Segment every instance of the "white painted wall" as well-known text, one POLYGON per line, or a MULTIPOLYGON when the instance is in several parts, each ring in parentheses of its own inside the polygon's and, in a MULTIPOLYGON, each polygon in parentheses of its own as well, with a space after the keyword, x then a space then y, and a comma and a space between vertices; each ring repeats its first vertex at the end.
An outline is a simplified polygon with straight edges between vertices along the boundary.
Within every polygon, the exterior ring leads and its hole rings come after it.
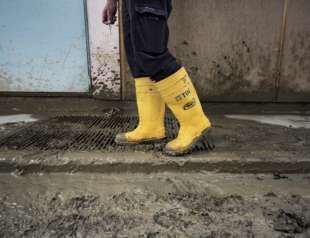
POLYGON ((120 71, 119 38, 119 31, 118 22, 110 28, 102 23, 101 18, 103 8, 107 0, 87 0, 88 16, 89 32, 91 56, 91 73, 94 90, 93 94, 107 99, 120 99, 120 71))

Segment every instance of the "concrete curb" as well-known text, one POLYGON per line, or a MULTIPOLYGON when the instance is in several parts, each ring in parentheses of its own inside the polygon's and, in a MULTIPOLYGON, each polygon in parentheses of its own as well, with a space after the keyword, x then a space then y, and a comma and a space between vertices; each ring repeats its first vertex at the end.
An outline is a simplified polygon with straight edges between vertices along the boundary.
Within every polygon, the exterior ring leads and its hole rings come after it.
POLYGON ((0 154, 0 173, 10 173, 15 172, 19 174, 40 173, 74 173, 78 172, 91 173, 146 173, 169 172, 195 172, 206 171, 222 173, 270 173, 301 174, 310 173, 310 160, 306 158, 300 158, 292 160, 285 158, 273 158, 272 160, 264 159, 246 158, 248 159, 241 158, 236 155, 221 153, 213 153, 177 158, 172 158, 166 157, 160 154, 137 152, 126 153, 124 152, 111 153, 89 152, 68 152, 61 154, 56 152, 54 153, 43 153, 34 155, 24 154, 13 155, 11 152, 6 155, 0 154))

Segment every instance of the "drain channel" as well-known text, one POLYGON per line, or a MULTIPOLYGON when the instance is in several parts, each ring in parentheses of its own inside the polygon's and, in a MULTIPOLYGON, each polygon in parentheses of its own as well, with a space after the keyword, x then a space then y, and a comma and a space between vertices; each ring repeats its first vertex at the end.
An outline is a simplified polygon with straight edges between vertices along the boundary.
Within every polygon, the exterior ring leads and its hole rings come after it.
MULTIPOLYGON (((155 144, 133 146, 119 146, 115 144, 114 139, 117 133, 127 131, 134 128, 138 121, 137 117, 125 116, 99 117, 101 116, 59 116, 47 120, 36 122, 31 125, 21 129, 8 136, 0 139, 0 149, 19 150, 43 150, 41 151, 54 150, 91 151, 97 150, 111 151, 140 150, 161 150, 165 143, 153 145, 155 144)), ((176 136, 178 129, 178 123, 172 118, 167 117, 165 120, 166 129, 168 134, 166 140, 170 140, 176 136)), ((212 149, 213 145, 207 141, 203 141, 194 149, 197 151, 204 151, 212 149)))

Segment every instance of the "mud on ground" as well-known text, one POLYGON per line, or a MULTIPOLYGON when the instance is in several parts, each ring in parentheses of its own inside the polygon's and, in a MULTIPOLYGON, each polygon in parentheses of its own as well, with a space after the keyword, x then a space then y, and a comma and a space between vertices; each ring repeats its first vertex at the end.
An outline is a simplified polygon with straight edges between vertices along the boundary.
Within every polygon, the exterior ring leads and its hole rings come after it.
POLYGON ((277 238, 310 238, 310 192, 305 185, 310 185, 309 176, 297 177, 279 175, 271 176, 260 175, 244 176, 191 174, 175 175, 171 174, 143 175, 104 176, 98 175, 58 175, 53 176, 49 175, 29 175, 25 177, 18 177, 6 175, 1 175, 0 191, 0 237, 6 238, 21 237, 148 237, 178 237, 221 238, 225 237, 246 238, 258 237, 277 238), (287 187, 287 191, 282 190, 287 187))
MULTIPOLYGON (((227 153, 239 155, 240 159, 253 157, 266 161, 281 157, 294 159, 299 158, 310 159, 310 129, 298 128, 290 128, 274 125, 269 125, 251 121, 238 120, 226 118, 222 115, 211 115, 210 117, 213 123, 213 127, 210 137, 211 144, 215 144, 216 148, 215 153, 227 153)), ((56 119, 51 119, 49 123, 36 123, 27 131, 31 135, 45 135, 46 138, 54 138, 54 140, 46 140, 46 145, 44 149, 63 151, 64 145, 69 144, 80 134, 84 135, 83 146, 79 145, 84 150, 97 150, 96 144, 106 144, 101 140, 112 140, 104 148, 105 152, 128 151, 143 151, 148 152, 153 151, 160 152, 164 144, 155 146, 146 145, 133 147, 125 147, 117 146, 112 143, 114 136, 117 132, 129 130, 134 128, 136 123, 120 125, 116 122, 112 125, 105 125, 105 127, 98 123, 91 127, 87 123, 96 117, 85 117, 85 122, 68 121, 53 123, 56 119)), ((18 123, 10 125, 2 125, 0 129, 0 139, 13 132, 26 126, 25 124, 18 123)), ((110 118, 109 121, 118 121, 120 116, 127 115, 126 113, 118 111, 108 115, 104 114, 100 115, 101 118, 110 118)), ((25 136, 12 140, 17 145, 23 147, 25 136)), ((41 148, 37 147, 35 142, 32 151, 41 148)), ((172 131, 171 135, 176 136, 176 131, 172 131)), ((5 146, 0 149, 4 150, 5 146)))

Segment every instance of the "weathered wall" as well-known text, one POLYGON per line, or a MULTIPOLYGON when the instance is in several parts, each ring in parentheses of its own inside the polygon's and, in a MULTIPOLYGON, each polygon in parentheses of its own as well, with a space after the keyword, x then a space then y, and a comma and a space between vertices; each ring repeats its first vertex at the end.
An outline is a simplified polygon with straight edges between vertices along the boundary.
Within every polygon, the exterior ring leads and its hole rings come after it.
MULTIPOLYGON (((309 72, 309 26, 310 16, 309 12, 310 0, 288 0, 288 20, 286 39, 283 46, 284 59, 282 56, 281 39, 284 23, 283 18, 286 0, 236 0, 232 1, 226 0, 174 0, 174 10, 170 20, 171 31, 170 44, 170 49, 186 67, 190 73, 201 97, 205 101, 273 101, 277 100, 310 101, 309 72), (282 89, 278 98, 279 91, 277 85, 282 89), (300 62, 295 62, 297 57, 300 62), (283 74, 278 74, 280 69, 283 74), (297 88, 293 84, 298 84, 297 88), (291 97, 287 97, 290 93, 291 97)), ((123 94, 125 99, 134 99, 134 89, 132 80, 127 67, 123 67, 123 83, 124 87, 123 94)))
POLYGON ((120 76, 119 35, 118 22, 114 25, 110 27, 102 24, 101 18, 102 10, 105 4, 105 0, 87 0, 88 16, 89 36, 91 63, 91 74, 93 90, 93 96, 108 99, 120 99, 120 76))
POLYGON ((55 92, 65 93, 70 92, 78 92, 91 93, 96 97, 101 97, 107 99, 120 99, 120 92, 119 31, 118 22, 110 28, 102 24, 101 17, 103 8, 106 0, 71 0, 51 2, 46 0, 17 1, 5 0, 0 2, 0 88, 0 92, 42 92, 46 93, 55 92), (87 5, 88 27, 88 34, 86 38, 85 23, 86 4, 87 5), (87 37, 89 37, 90 62, 87 61, 87 37), (91 81, 88 72, 89 65, 91 69, 91 81))
POLYGON ((78 93, 76 92, 86 93, 89 91, 90 83, 87 58, 84 10, 84 4, 83 0, 59 0, 55 1, 43 0, 0 0, 0 92, 39 93, 78 93))
POLYGON ((272 101, 274 93, 274 74, 277 61, 278 44, 282 20, 283 0, 236 0, 232 1, 224 0, 186 0, 184 1, 175 1, 174 14, 171 20, 171 48, 178 58, 188 69, 203 100, 222 100, 229 101, 233 100, 248 101, 272 101))
MULTIPOLYGON (((310 101, 310 0, 174 0, 174 10, 170 20, 171 32, 170 49, 186 67, 190 73, 201 97, 205 101, 310 101), (286 26, 282 16, 286 16, 286 26)), ((18 2, 5 0, 0 5, 0 17, 6 17, 15 27, 0 26, 0 33, 6 32, 0 38, 0 91, 55 92, 87 92, 89 84, 86 61, 85 36, 83 29, 84 20, 82 0, 76 6, 76 19, 66 12, 71 0, 66 1, 65 8, 58 4, 50 4, 45 7, 46 14, 23 1, 24 7, 18 3, 19 7, 11 6, 16 11, 14 15, 8 13, 7 7, 18 2), (51 6, 56 6, 61 15, 57 22, 47 19, 55 17, 55 10, 52 15, 51 6), (73 32, 72 24, 78 35, 69 35, 73 32), (26 17, 28 13, 34 14, 33 18, 26 17), (14 42, 9 40, 10 33, 13 37, 14 42), (63 33, 64 38, 59 37, 59 32, 63 33), (48 20, 48 28, 43 20, 48 20), (6 72, 9 64, 10 73, 6 72), (35 59, 30 58, 35 53, 35 59), (21 23, 19 19, 25 19, 21 23), (43 30, 38 26, 44 26, 43 30), (13 76, 11 72, 17 72, 13 76), (72 21, 67 20, 80 19, 72 21)), ((87 0, 92 86, 94 96, 106 99, 134 99, 134 85, 125 58, 119 56, 119 24, 112 26, 111 30, 101 23, 101 15, 105 0, 87 0), (123 68, 120 73, 120 62, 123 68)), ((41 6, 38 0, 33 0, 37 7, 41 6)))
POLYGON ((290 0, 288 5, 287 18, 287 29, 285 39, 284 55, 282 69, 283 69, 280 83, 279 100, 282 101, 310 101, 310 0, 290 0))

